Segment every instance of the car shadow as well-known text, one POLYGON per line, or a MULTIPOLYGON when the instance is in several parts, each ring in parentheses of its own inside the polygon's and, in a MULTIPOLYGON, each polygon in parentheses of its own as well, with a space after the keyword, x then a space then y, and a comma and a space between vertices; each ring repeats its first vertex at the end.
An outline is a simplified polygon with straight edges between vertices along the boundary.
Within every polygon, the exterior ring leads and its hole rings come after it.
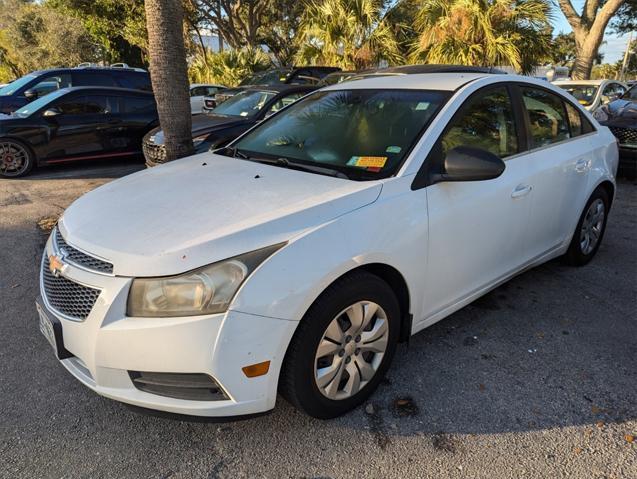
POLYGON ((113 158, 94 160, 84 160, 80 162, 72 162, 47 166, 36 168, 28 175, 21 178, 11 179, 12 181, 25 180, 62 180, 79 179, 118 178, 141 170, 145 168, 144 160, 141 158, 113 158))

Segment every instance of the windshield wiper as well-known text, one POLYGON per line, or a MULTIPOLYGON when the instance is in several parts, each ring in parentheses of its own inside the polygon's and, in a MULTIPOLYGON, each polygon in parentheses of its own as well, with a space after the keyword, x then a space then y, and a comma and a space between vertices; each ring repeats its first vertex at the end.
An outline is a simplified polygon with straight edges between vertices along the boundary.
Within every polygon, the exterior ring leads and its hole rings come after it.
POLYGON ((290 161, 288 158, 279 157, 274 159, 266 158, 246 158, 248 160, 271 165, 311 172, 339 178, 350 179, 348 175, 338 170, 326 167, 310 165, 290 161))
POLYGON ((220 150, 231 154, 229 155, 234 158, 238 158, 248 160, 252 159, 236 147, 233 147, 227 146, 220 149, 220 150))

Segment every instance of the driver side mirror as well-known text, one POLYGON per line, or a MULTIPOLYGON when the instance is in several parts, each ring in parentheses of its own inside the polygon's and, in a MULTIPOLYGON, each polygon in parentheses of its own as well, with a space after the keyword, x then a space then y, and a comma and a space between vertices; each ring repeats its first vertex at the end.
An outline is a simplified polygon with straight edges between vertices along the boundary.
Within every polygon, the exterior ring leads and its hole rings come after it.
POLYGON ((58 116, 62 114, 62 111, 55 107, 53 107, 48 109, 43 113, 43 117, 48 118, 53 118, 58 116))
POLYGON ((480 181, 494 179, 500 176, 503 172, 505 168, 505 164, 501 158, 494 154, 488 151, 483 149, 465 146, 459 146, 448 151, 444 160, 444 174, 435 175, 434 182, 465 181, 480 181))
POLYGON ((32 101, 38 98, 39 96, 38 91, 33 89, 29 89, 24 92, 24 96, 30 101, 32 101))

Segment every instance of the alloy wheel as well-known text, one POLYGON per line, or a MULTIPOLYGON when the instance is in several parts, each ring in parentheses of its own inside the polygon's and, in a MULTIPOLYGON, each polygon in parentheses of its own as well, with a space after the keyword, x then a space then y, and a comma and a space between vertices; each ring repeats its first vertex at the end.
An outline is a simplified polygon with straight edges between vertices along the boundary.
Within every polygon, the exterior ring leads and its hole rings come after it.
POLYGON ((588 255, 594 250, 600 238, 603 229, 605 217, 605 205, 602 199, 598 198, 589 205, 589 207, 582 223, 580 234, 580 247, 583 254, 588 255))
POLYGON ((378 304, 368 301, 359 301, 340 312, 329 324, 320 341, 315 356, 315 381, 321 393, 329 399, 338 400, 348 399, 357 393, 374 377, 380 366, 388 345, 389 337, 389 327, 386 313, 378 304))
POLYGON ((29 155, 25 148, 18 144, 13 142, 6 141, 4 142, 0 142, 0 174, 4 176, 20 176, 29 166, 29 155))

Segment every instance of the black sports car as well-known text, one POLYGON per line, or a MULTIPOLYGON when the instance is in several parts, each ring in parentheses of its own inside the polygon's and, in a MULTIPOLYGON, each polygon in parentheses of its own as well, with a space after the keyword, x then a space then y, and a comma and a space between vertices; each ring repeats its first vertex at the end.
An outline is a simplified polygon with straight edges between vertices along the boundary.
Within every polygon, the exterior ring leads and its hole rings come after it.
POLYGON ((595 112, 594 115, 602 125, 606 125, 617 138, 619 147, 620 159, 619 173, 633 180, 637 178, 637 85, 634 85, 618 99, 602 107, 595 112))
MULTIPOLYGON (((251 87, 232 97, 215 108, 212 112, 192 117, 192 133, 195 151, 199 153, 224 146, 260 121, 316 89, 316 86, 287 85, 274 85, 259 87, 251 87)), ((144 139, 143 144, 144 155, 148 164, 163 162, 165 156, 164 139, 162 128, 156 128, 148 133, 144 139)))
POLYGON ((76 87, 61 89, 31 102, 9 115, 0 115, 0 177, 17 177, 25 175, 35 166, 106 157, 127 157, 141 154, 142 137, 159 122, 153 94, 139 90, 103 87, 76 87))

